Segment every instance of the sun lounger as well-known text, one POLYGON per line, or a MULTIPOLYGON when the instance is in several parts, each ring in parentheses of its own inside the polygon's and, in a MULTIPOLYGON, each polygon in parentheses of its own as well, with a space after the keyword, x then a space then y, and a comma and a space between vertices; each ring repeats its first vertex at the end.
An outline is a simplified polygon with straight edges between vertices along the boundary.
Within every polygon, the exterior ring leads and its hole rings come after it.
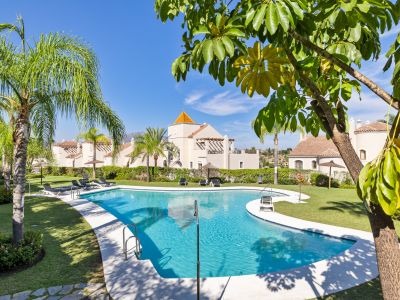
POLYGON ((94 188, 101 187, 101 185, 97 184, 88 183, 90 182, 86 179, 79 179, 80 186, 81 184, 85 189, 89 189, 94 188))
POLYGON ((100 177, 99 180, 100 183, 108 185, 109 186, 114 185, 117 183, 108 181, 103 177, 100 177))
POLYGON ((202 186, 206 186, 207 184, 207 180, 203 179, 199 181, 199 185, 202 186))
POLYGON ((215 178, 213 179, 211 179, 210 184, 211 186, 216 187, 220 187, 221 183, 219 179, 215 178))
POLYGON ((179 183, 179 185, 183 186, 187 186, 188 184, 187 180, 185 179, 187 178, 180 178, 179 183))

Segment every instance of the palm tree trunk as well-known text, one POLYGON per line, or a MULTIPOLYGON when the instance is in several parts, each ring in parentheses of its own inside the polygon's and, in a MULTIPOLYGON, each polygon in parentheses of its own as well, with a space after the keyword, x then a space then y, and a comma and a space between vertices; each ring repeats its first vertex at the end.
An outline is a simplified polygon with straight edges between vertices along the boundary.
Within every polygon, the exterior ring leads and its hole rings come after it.
POLYGON ((149 157, 148 155, 146 160, 147 174, 147 182, 150 182, 150 176, 149 161, 149 157))
POLYGON ((14 181, 13 204, 13 215, 12 219, 13 231, 13 241, 15 245, 22 240, 24 233, 24 197, 25 195, 26 171, 27 149, 30 132, 29 115, 27 110, 22 109, 17 118, 13 135, 14 147, 14 181))
POLYGON ((278 134, 279 133, 275 132, 274 139, 274 184, 277 185, 278 183, 278 150, 279 152, 278 145, 278 134))
MULTIPOLYGON (((96 150, 97 146, 96 142, 93 142, 93 161, 97 160, 96 159, 96 150)), ((96 177, 96 165, 97 164, 93 163, 92 176, 94 180, 96 177)))
POLYGON ((4 179, 4 183, 5 189, 7 192, 11 190, 11 165, 8 160, 6 155, 4 154, 3 153, 2 160, 2 174, 4 179))

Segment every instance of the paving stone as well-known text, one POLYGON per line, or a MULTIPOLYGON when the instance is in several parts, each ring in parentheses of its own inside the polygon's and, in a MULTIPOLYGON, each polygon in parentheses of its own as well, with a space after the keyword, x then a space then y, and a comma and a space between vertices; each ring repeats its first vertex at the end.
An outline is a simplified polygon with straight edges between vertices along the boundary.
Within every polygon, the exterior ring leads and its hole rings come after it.
POLYGON ((64 297, 59 300, 78 300, 86 298, 84 292, 81 290, 76 290, 78 291, 74 291, 72 294, 64 296, 64 297))
POLYGON ((24 292, 17 293, 13 295, 12 299, 15 300, 24 300, 28 299, 30 295, 33 292, 31 291, 22 291, 24 292))
POLYGON ((32 298, 35 300, 43 300, 47 298, 47 296, 42 296, 38 298, 32 298))
POLYGON ((62 287, 61 291, 58 292, 58 294, 62 295, 66 295, 71 293, 74 288, 74 286, 72 285, 66 285, 62 287))
POLYGON ((62 288, 62 286, 57 286, 53 287, 49 287, 48 290, 49 294, 52 296, 58 293, 62 288))
POLYGON ((61 298, 61 296, 49 296, 49 297, 45 299, 47 300, 57 300, 61 298))
POLYGON ((36 290, 30 295, 33 296, 38 297, 42 296, 46 293, 46 289, 45 288, 41 288, 36 290))
POLYGON ((11 295, 2 295, 4 296, 0 296, 0 300, 10 300, 11 299, 11 295))
POLYGON ((89 299, 104 299, 107 294, 108 294, 106 289, 104 287, 102 288, 101 288, 95 291, 87 297, 89 297, 89 299))
POLYGON ((79 284, 75 284, 74 287, 74 288, 79 289, 83 289, 87 287, 89 285, 85 283, 77 283, 79 284))

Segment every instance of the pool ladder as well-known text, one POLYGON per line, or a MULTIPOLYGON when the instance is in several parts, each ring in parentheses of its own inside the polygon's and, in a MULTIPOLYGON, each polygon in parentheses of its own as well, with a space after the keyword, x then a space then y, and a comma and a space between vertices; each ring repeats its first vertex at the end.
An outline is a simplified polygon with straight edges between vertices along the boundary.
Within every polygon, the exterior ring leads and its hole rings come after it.
POLYGON ((260 192, 260 197, 268 188, 270 193, 271 191, 272 193, 272 187, 265 186, 260 192))
POLYGON ((126 261, 128 258, 128 242, 133 238, 135 238, 135 248, 134 252, 137 259, 140 259, 140 256, 142 252, 142 246, 137 234, 137 228, 136 224, 132 223, 128 224, 126 224, 123 228, 123 251, 126 261), (125 232, 128 227, 133 227, 134 229, 134 235, 126 239, 126 235, 125 232))

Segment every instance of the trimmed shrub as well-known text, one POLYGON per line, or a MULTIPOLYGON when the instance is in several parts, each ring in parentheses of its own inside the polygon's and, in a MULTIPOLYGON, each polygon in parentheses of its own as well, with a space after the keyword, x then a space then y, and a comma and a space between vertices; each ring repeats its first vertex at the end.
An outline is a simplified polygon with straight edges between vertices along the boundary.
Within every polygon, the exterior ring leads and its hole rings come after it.
POLYGON ((11 271, 22 267, 31 265, 37 261, 43 253, 43 235, 39 232, 31 231, 27 231, 24 236, 24 238, 17 246, 13 245, 11 237, 0 235, 0 273, 5 272, 11 271))
MULTIPOLYGON (((318 176, 316 176, 315 183, 316 186, 323 187, 328 187, 329 185, 329 176, 322 174, 318 174, 318 176)), ((338 181, 334 179, 331 179, 331 187, 338 188, 340 187, 340 185, 338 181)))
POLYGON ((13 198, 12 191, 7 191, 5 187, 4 186, 0 186, 0 204, 3 204, 12 203, 13 198))

